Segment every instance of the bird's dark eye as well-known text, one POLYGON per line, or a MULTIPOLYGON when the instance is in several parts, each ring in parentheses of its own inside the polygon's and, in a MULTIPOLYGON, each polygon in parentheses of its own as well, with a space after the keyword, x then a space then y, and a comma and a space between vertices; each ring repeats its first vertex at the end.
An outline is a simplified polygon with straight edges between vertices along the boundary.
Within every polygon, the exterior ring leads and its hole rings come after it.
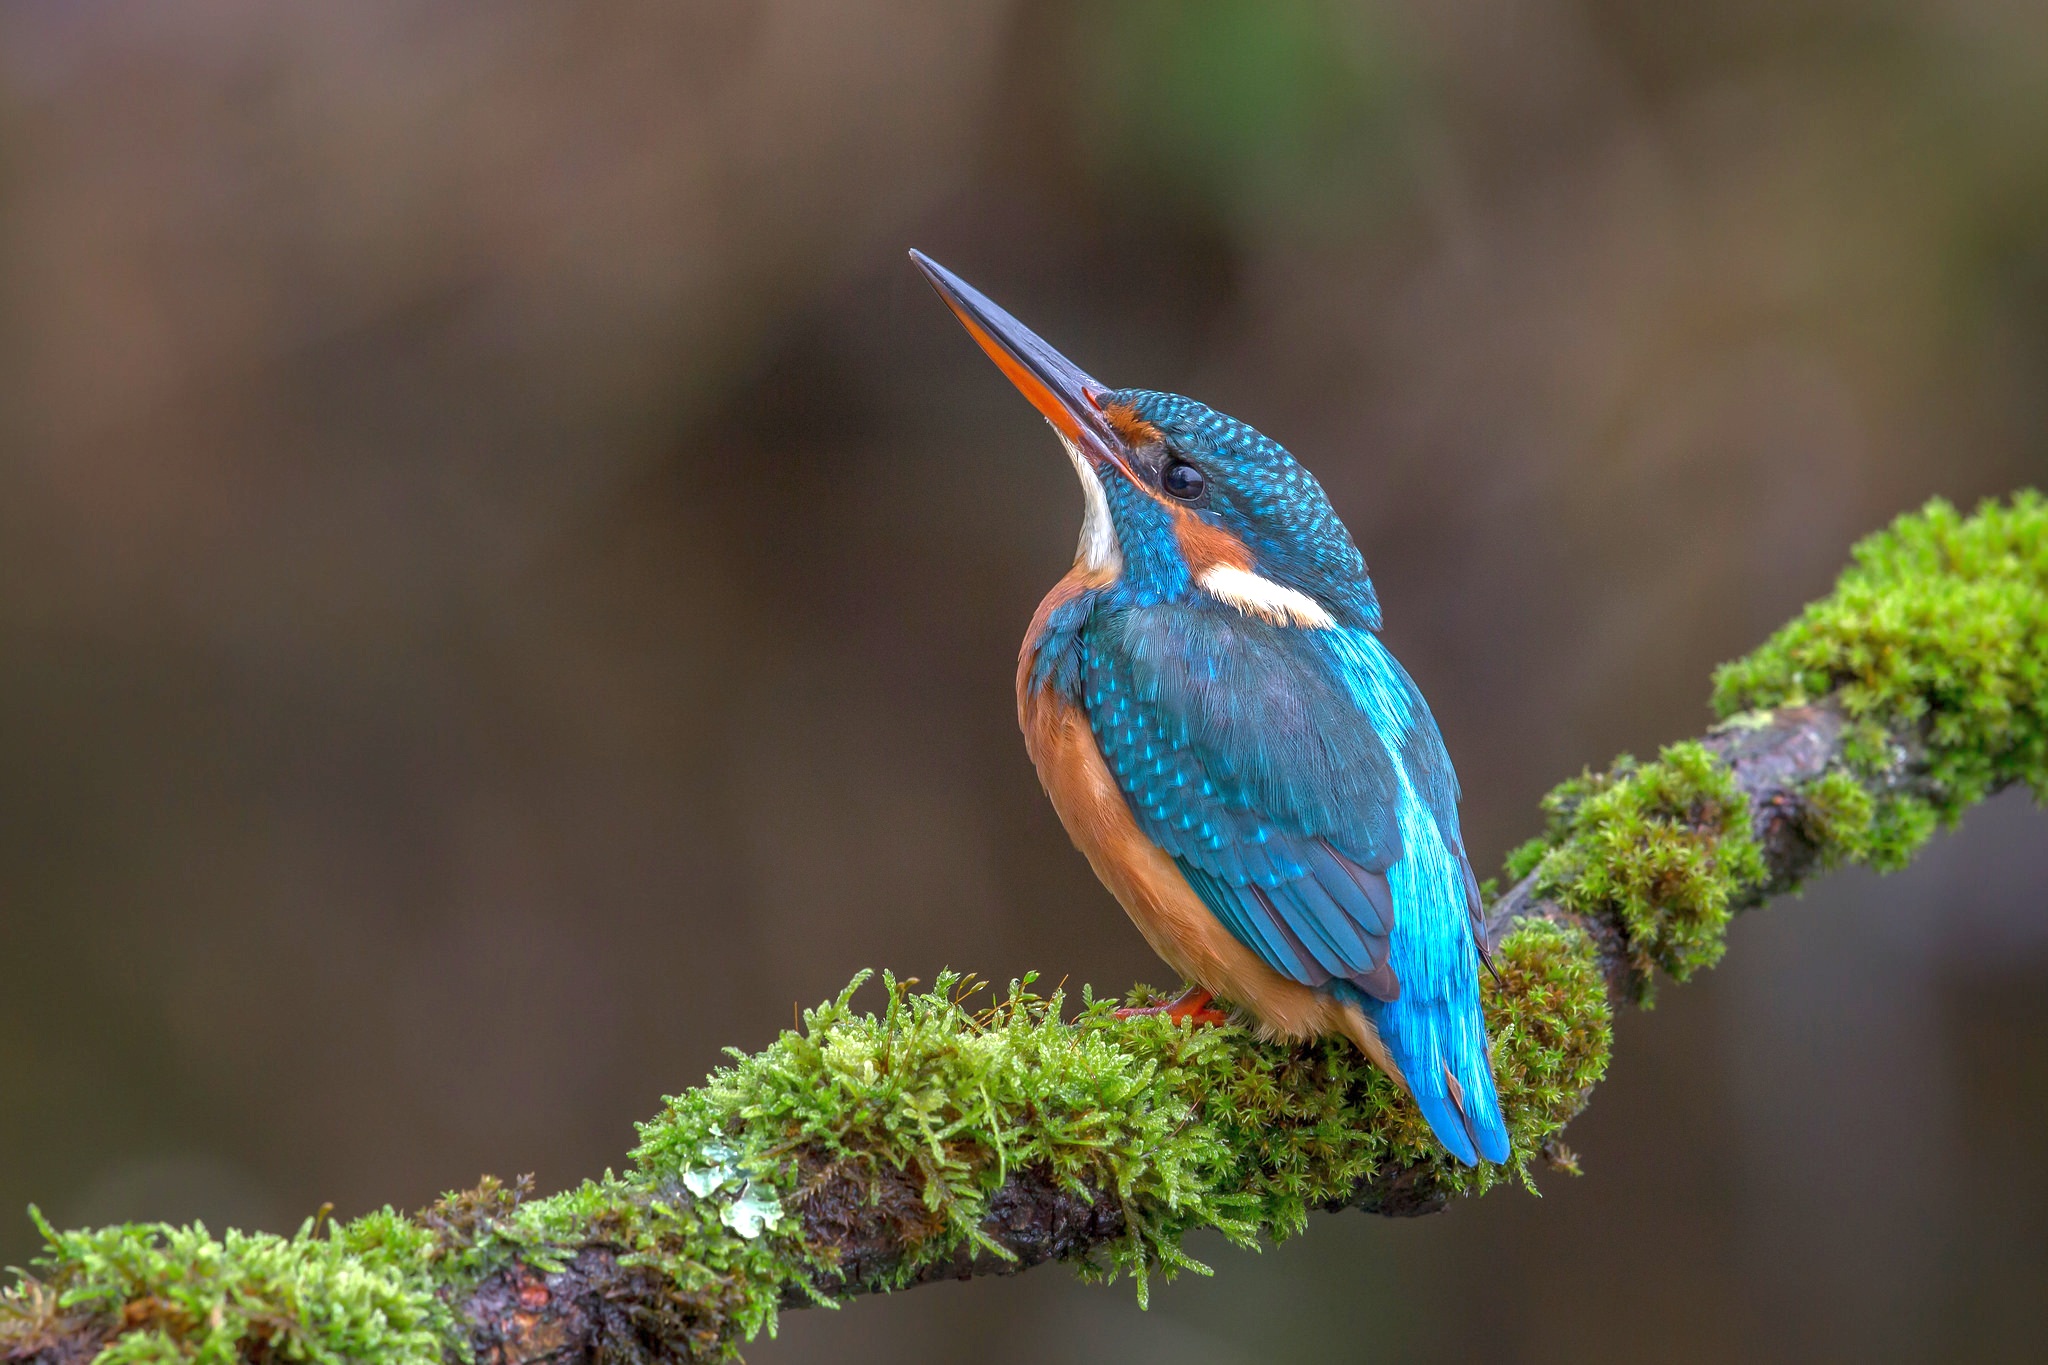
POLYGON ((1167 467, 1162 476, 1162 485, 1168 494, 1182 501, 1191 502, 1198 500, 1206 490, 1206 478, 1198 468, 1185 462, 1175 462, 1167 467))

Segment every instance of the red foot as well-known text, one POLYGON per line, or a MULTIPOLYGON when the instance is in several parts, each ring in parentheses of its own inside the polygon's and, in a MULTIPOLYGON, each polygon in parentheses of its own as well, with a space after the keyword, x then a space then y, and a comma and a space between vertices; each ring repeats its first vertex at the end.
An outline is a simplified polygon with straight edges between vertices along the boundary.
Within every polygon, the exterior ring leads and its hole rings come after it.
POLYGON ((1122 1019, 1149 1015, 1164 1014, 1176 1022, 1192 1020, 1197 1025, 1217 1026, 1228 1022, 1228 1016, 1212 1003, 1214 998, 1210 992, 1198 987, 1191 987, 1176 999, 1164 1004, 1141 1007, 1123 1007, 1114 1011, 1115 1017, 1122 1019))

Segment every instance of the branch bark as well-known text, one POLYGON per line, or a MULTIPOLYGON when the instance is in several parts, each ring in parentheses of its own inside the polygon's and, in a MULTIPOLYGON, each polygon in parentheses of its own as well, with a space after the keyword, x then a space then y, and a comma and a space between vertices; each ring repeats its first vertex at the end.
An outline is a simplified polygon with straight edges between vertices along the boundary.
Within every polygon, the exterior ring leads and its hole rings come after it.
MULTIPOLYGON (((441 1288, 456 1334, 478 1365, 574 1365, 728 1358, 738 1346, 740 1305, 717 1276, 683 1289, 674 1274, 628 1255, 600 1226, 505 1258, 481 1276, 458 1274, 452 1257, 441 1288)), ((936 1259, 928 1254, 935 1228, 919 1180, 899 1169, 855 1180, 821 1152, 800 1157, 806 1177, 794 1205, 805 1243, 833 1248, 835 1265, 796 1271, 778 1288, 781 1308, 943 1280, 1015 1274, 1052 1261, 1077 1261, 1128 1237, 1128 1212, 1113 1194, 1074 1191, 1035 1166, 1013 1171, 987 1199, 978 1243, 966 1240, 936 1259)), ((1847 721, 1835 705, 1788 707, 1717 730, 1702 741, 1729 766, 1763 855, 1767 878, 1749 894, 1752 905, 1794 887, 1815 871, 1823 846, 1803 789, 1841 761, 1847 721)), ((83 1312, 49 1302, 38 1327, 29 1323, 20 1305, 50 1298, 32 1279, 11 1298, 20 1321, 0 1334, 0 1359, 37 1365, 79 1365, 139 1321, 133 1301, 117 1314, 83 1312)), ((1620 926, 1600 916, 1580 914, 1540 893, 1533 873, 1494 902, 1486 930, 1496 944, 1530 920, 1571 926, 1591 937, 1613 1007, 1636 1001, 1643 983, 1620 926)), ((1351 1207, 1389 1216, 1419 1216, 1444 1209, 1449 1197, 1424 1165, 1382 1167, 1329 1209, 1351 1207)), ((491 1198, 506 1212, 518 1197, 486 1184, 476 1206, 427 1212, 423 1221, 454 1247, 489 1221, 491 1198)), ((1918 793, 1927 779, 1914 735, 1894 735, 1894 768, 1879 779, 1897 792, 1918 793)), ((261 1340, 241 1346, 250 1359, 274 1353, 261 1340)))
MULTIPOLYGON (((612 1358, 621 1348, 660 1355, 661 1342, 630 1336, 636 1288, 602 1248, 584 1248, 572 1264, 549 1275, 517 1263, 489 1279, 460 1306, 482 1365, 585 1362, 612 1358)), ((1727 763, 1748 804, 1752 829, 1764 855, 1769 879, 1750 896, 1752 906, 1794 888, 1816 871, 1822 848, 1803 788, 1839 762, 1846 723, 1838 707, 1825 703, 1783 709, 1709 735, 1702 742, 1727 763)), ((1014 1173, 992 1196, 980 1231, 1013 1259, 965 1245, 946 1259, 921 1264, 903 1285, 1016 1273, 1056 1260, 1075 1260, 1126 1236, 1125 1215, 1111 1197, 1082 1198, 1031 1169, 1014 1173)), ((783 1289, 784 1307, 812 1303, 812 1289, 840 1297, 886 1285, 910 1259, 916 1240, 904 1234, 922 1212, 919 1189, 906 1177, 893 1187, 819 1191, 801 1205, 807 1238, 846 1249, 839 1273, 783 1289)), ((1641 983, 1619 928, 1601 917, 1582 915, 1539 893, 1533 873, 1498 898, 1488 919, 1488 936, 1497 943, 1523 922, 1545 920, 1582 929, 1593 939, 1614 1006, 1635 1002, 1641 983)), ((1422 1216, 1442 1210, 1449 1200, 1420 1166, 1382 1169, 1338 1205, 1390 1216, 1422 1216)), ((1918 795, 1926 780, 1915 736, 1898 735, 1895 769, 1884 776, 1894 791, 1918 795)))
MULTIPOLYGON (((1815 705, 1782 708, 1748 723, 1718 727, 1701 742, 1727 765, 1749 806, 1750 826, 1762 853, 1767 879, 1750 891, 1742 909, 1753 908, 1802 884, 1818 867, 1823 847, 1804 788, 1840 762, 1847 720, 1831 700, 1815 705)), ((1497 944, 1522 923, 1540 920, 1578 927, 1594 939, 1612 1003, 1618 1008, 1638 1000, 1642 982, 1619 926, 1603 917, 1579 914, 1540 893, 1534 872, 1509 889, 1491 906, 1486 927, 1489 941, 1497 944)), ((1892 748, 1895 763, 1879 779, 1887 793, 1930 796, 1919 736, 1899 733, 1892 748)))

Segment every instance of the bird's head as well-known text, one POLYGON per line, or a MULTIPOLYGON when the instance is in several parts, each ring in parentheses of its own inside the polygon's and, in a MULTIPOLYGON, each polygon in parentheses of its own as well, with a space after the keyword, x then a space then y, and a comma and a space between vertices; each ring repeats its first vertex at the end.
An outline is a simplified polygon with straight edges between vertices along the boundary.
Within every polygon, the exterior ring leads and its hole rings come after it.
POLYGON ((1105 582, 1116 581, 1138 602, 1178 600, 1200 592, 1277 624, 1378 628, 1379 609, 1364 561, 1314 477, 1279 445, 1247 425, 1182 396, 1137 389, 1112 389, 1094 380, 964 281, 919 252, 910 254, 971 336, 1055 429, 1083 484, 1085 511, 1077 564, 1105 582))

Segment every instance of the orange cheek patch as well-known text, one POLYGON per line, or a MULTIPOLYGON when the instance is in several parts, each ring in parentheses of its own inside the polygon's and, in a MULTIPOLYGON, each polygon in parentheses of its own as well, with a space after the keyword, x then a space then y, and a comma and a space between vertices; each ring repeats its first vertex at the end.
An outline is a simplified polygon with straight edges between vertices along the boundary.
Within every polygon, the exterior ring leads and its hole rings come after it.
POLYGON ((1184 508, 1168 504, 1174 514, 1174 528, 1181 551, 1191 573, 1198 578, 1206 571, 1217 567, 1250 570, 1253 560, 1248 548, 1229 532, 1209 524, 1184 508))

